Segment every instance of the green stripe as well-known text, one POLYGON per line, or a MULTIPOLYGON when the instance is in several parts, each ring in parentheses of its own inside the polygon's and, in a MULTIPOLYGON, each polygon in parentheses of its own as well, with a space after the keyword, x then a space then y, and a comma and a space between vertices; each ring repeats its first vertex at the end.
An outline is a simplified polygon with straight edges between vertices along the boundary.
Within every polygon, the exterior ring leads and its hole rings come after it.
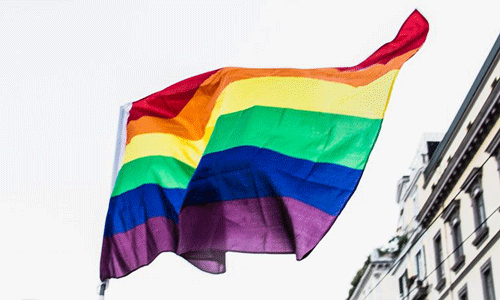
POLYGON ((251 108, 219 117, 210 140, 204 154, 222 151, 230 148, 247 145, 265 148, 293 157, 317 162, 337 164, 356 169, 363 169, 379 132, 382 120, 334 114, 270 107, 255 106, 251 108))
POLYGON ((123 165, 118 174, 112 196, 116 196, 145 184, 157 184, 165 188, 186 188, 194 172, 193 168, 171 157, 157 156, 147 156, 131 161, 123 165))

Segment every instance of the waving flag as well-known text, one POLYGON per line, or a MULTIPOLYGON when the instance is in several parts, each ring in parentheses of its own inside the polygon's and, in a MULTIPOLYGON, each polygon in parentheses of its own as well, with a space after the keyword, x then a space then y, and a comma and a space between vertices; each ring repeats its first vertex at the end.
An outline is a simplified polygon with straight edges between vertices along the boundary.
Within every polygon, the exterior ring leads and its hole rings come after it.
POLYGON ((294 253, 299 261, 307 256, 329 230, 355 190, 377 137, 395 78, 403 63, 416 53, 426 39, 429 23, 415 10, 403 25, 395 39, 380 48, 360 65, 348 68, 296 69, 254 69, 229 67, 209 72, 187 79, 132 104, 129 110, 126 128, 126 145, 110 202, 106 221, 101 261, 101 279, 118 278, 152 262, 161 252, 170 251, 177 253, 202 270, 213 273, 225 272, 225 252, 230 251, 261 253, 294 253))

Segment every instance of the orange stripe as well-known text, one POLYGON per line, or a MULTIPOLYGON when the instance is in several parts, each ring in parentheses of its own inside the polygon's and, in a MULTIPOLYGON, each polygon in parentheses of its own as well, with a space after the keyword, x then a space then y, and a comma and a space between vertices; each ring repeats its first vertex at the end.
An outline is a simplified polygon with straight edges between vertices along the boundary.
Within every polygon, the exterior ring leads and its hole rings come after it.
POLYGON ((219 95, 230 83, 241 80, 258 77, 272 76, 293 77, 305 77, 346 84, 356 87, 367 85, 392 70, 399 69, 403 64, 406 61, 418 51, 417 48, 393 59, 385 65, 377 64, 361 70, 355 71, 340 71, 334 68, 306 69, 260 69, 238 68, 231 67, 222 69, 218 72, 214 74, 204 82, 196 92, 193 97, 179 114, 175 118, 167 119, 149 116, 144 116, 137 120, 130 121, 127 127, 127 145, 133 137, 140 134, 157 132, 174 134, 180 137, 192 140, 198 140, 202 138, 213 108, 219 95))

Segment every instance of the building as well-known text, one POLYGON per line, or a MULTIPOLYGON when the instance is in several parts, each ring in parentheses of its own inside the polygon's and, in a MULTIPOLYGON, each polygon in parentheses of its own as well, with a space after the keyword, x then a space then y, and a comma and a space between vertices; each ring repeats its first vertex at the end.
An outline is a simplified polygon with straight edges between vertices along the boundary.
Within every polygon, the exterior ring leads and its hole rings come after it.
MULTIPOLYGON (((433 299, 446 300, 450 299, 468 300, 500 300, 500 201, 500 84, 496 84, 500 76, 500 40, 499 36, 451 125, 444 136, 427 134, 423 136, 411 167, 410 175, 401 177, 397 185, 396 200, 401 211, 395 235, 403 237, 407 242, 393 259, 391 265, 377 283, 371 283, 372 289, 360 282, 349 299, 403 299, 414 300, 433 299), (356 298, 356 291, 366 289, 365 296, 356 298), (385 295, 378 298, 369 298, 373 295, 385 295), (390 291, 387 287, 393 287, 395 291, 390 291)), ((367 267, 364 275, 371 276, 367 267)))
MULTIPOLYGON (((396 245, 391 245, 392 240, 383 250, 387 253, 383 256, 385 264, 381 268, 379 265, 381 249, 375 249, 369 257, 369 259, 362 270, 362 275, 359 282, 353 279, 354 289, 348 300, 397 300, 402 299, 401 295, 408 293, 408 283, 415 280, 408 274, 407 265, 413 266, 413 261, 407 259, 410 246, 409 239, 417 236, 418 224, 416 220, 417 215, 421 206, 418 195, 421 193, 418 189, 418 182, 428 163, 444 134, 434 133, 426 133, 422 137, 419 143, 418 149, 410 168, 410 174, 402 177, 397 184, 396 197, 396 201, 399 207, 399 217, 395 237, 396 245), (375 268, 379 272, 373 272, 375 268)), ((422 254, 419 254, 419 263, 421 264, 422 254)), ((424 269, 421 265, 419 269, 424 269)))
POLYGON ((376 248, 370 255, 365 263, 362 274, 350 298, 348 299, 357 300, 363 299, 370 300, 399 300, 398 295, 394 292, 396 288, 393 281, 389 280, 385 281, 381 281, 381 285, 377 287, 377 289, 370 293, 371 290, 378 284, 381 279, 388 271, 394 262, 394 257, 389 253, 382 253, 376 248))

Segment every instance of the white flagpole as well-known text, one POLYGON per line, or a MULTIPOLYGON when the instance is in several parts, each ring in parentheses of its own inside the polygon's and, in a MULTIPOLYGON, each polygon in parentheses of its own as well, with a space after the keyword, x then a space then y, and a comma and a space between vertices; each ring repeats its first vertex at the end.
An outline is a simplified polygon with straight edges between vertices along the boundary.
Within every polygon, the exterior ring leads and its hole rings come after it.
MULTIPOLYGON (((132 106, 131 102, 120 107, 120 113, 118 122, 118 126, 116 144, 114 161, 112 177, 111 188, 111 194, 113 190, 118 173, 119 169, 122 162, 126 144, 126 128, 127 122, 129 115, 130 110, 132 106)), ((109 279, 108 279, 100 283, 99 294, 99 300, 104 300, 105 291, 109 285, 109 279)))
POLYGON ((109 284, 109 280, 106 280, 102 282, 101 283, 99 290, 99 300, 104 300, 104 295, 105 291, 107 288, 109 284))
POLYGON ((131 102, 120 107, 120 113, 118 123, 118 127, 116 143, 114 163, 112 177, 111 192, 113 190, 117 176, 123 157, 126 144, 126 126, 132 104, 131 102))

